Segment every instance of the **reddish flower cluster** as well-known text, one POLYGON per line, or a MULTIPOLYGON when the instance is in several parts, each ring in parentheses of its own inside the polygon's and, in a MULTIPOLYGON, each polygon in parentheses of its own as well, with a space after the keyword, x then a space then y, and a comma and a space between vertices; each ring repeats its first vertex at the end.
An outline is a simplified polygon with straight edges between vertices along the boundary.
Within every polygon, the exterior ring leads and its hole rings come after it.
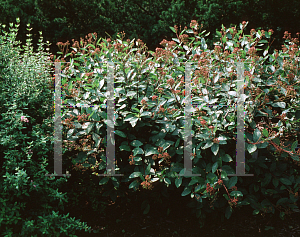
POLYGON ((173 78, 169 79, 168 78, 167 83, 172 87, 173 86, 175 82, 173 78))
MULTIPOLYGON (((170 160, 171 156, 166 152, 162 153, 163 151, 163 147, 158 147, 158 152, 163 154, 154 154, 152 157, 153 160, 157 160, 158 157, 159 159, 163 158, 165 163, 166 163, 167 166, 169 166, 171 162, 170 160)), ((162 164, 159 165, 162 166, 162 164)))
POLYGON ((159 109, 158 113, 162 113, 160 112, 164 113, 165 112, 165 108, 164 110, 163 105, 161 105, 159 109))
POLYGON ((77 115, 78 121, 78 122, 87 121, 86 119, 87 119, 90 114, 84 114, 80 115, 77 115))
POLYGON ((128 163, 131 165, 134 165, 135 163, 134 159, 133 161, 134 156, 132 155, 130 155, 129 158, 130 159, 132 160, 128 163))
POLYGON ((153 187, 151 183, 150 182, 150 177, 148 174, 145 178, 145 182, 144 180, 141 184, 142 185, 144 189, 149 189, 150 191, 153 187))
POLYGON ((189 43, 188 42, 188 38, 190 37, 186 34, 183 34, 179 36, 179 40, 185 44, 189 43))
POLYGON ((199 25, 197 21, 195 20, 191 20, 190 27, 195 29, 196 30, 197 30, 199 25))
POLYGON ((203 126, 206 125, 206 121, 205 120, 201 120, 200 122, 202 126, 203 124, 203 126))
POLYGON ((206 185, 206 191, 211 195, 213 195, 215 190, 214 190, 213 186, 212 188, 208 182, 206 185))
POLYGON ((74 117, 73 115, 70 115, 70 118, 67 118, 63 121, 61 122, 69 128, 74 128, 75 127, 73 122, 72 121, 74 117))
POLYGON ((145 108, 148 108, 147 101, 143 99, 142 98, 141 103, 144 107, 145 105, 145 108))
POLYGON ((152 97, 152 101, 157 100, 155 99, 159 97, 155 95, 154 95, 152 97))
POLYGON ((232 205, 236 206, 237 204, 238 199, 234 197, 235 198, 231 199, 228 201, 231 207, 232 205))

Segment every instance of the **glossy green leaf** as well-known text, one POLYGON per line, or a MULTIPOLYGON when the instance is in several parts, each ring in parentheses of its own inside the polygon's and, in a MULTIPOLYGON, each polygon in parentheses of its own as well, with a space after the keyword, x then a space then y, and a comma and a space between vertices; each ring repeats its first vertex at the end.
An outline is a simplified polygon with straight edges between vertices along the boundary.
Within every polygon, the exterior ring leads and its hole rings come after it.
POLYGON ((139 147, 143 145, 143 143, 138 140, 135 140, 130 143, 130 144, 135 147, 139 147))
POLYGON ((171 183, 170 179, 166 178, 164 178, 164 182, 168 185, 172 184, 171 183))
POLYGON ((195 199, 199 202, 201 203, 202 202, 202 198, 199 194, 195 194, 195 199))
POLYGON ((222 155, 222 160, 225 162, 229 162, 233 161, 233 160, 230 155, 226 154, 223 156, 222 155))
POLYGON ((176 144, 175 142, 175 147, 176 149, 179 145, 180 141, 180 139, 177 139, 176 144))
POLYGON ((99 185, 101 185, 105 184, 109 181, 109 177, 105 177, 100 180, 99 185))
POLYGON ((181 185, 182 183, 182 176, 178 176, 180 177, 175 178, 175 184, 178 189, 181 185))
POLYGON ((266 138, 270 135, 269 134, 268 131, 265 129, 264 128, 262 132, 263 134, 266 138))
POLYGON ((224 179, 229 176, 227 175, 226 171, 222 170, 221 174, 221 178, 224 179))
POLYGON ((176 32, 175 28, 170 26, 169 28, 175 33, 176 33, 176 32))
POLYGON ((214 143, 211 148, 211 150, 215 156, 216 156, 219 150, 219 144, 215 143, 214 143))
POLYGON ((129 189, 130 189, 134 188, 132 189, 137 190, 140 184, 137 180, 135 180, 129 185, 129 189))
POLYGON ((202 147, 202 149, 206 149, 213 146, 215 144, 211 141, 209 141, 204 145, 206 146, 202 147))
POLYGON ((130 179, 139 177, 139 176, 143 174, 140 172, 133 172, 129 177, 130 179))
POLYGON ((218 167, 218 162, 215 162, 212 167, 212 173, 215 173, 218 167))
POLYGON ((239 196, 243 196, 243 195, 241 191, 232 191, 230 194, 230 196, 238 197, 239 196))
POLYGON ((159 154, 156 147, 150 147, 146 148, 145 152, 145 156, 149 156, 155 154, 159 154))
MULTIPOLYGON (((259 129, 257 128, 256 128, 253 134, 253 141, 256 142, 260 139, 261 135, 261 133, 259 129)), ((250 153, 252 153, 251 151, 250 153)))
POLYGON ((194 190, 196 191, 194 192, 197 192, 201 190, 202 184, 201 186, 200 184, 196 186, 194 190))
POLYGON ((140 148, 134 148, 133 151, 133 156, 135 156, 139 154, 144 154, 143 150, 140 148))
POLYGON ((250 154, 256 151, 257 150, 257 146, 256 145, 247 143, 247 149, 250 154))
POLYGON ((231 177, 228 184, 228 188, 231 188, 236 185, 236 184, 238 180, 237 176, 232 176, 234 177, 231 177))
POLYGON ((145 175, 150 175, 151 165, 152 164, 148 164, 148 165, 145 171, 145 175))
POLYGON ((122 145, 119 147, 120 151, 126 150, 124 151, 131 151, 131 148, 127 145, 122 145))
POLYGON ((191 193, 192 187, 190 186, 186 187, 185 187, 183 192, 182 192, 181 196, 186 196, 191 193))
POLYGON ((297 139, 295 142, 294 141, 291 147, 291 150, 294 151, 298 144, 298 143, 297 139))
POLYGON ((125 136, 124 132, 117 130, 115 130, 115 134, 116 134, 121 137, 126 138, 126 134, 125 136))

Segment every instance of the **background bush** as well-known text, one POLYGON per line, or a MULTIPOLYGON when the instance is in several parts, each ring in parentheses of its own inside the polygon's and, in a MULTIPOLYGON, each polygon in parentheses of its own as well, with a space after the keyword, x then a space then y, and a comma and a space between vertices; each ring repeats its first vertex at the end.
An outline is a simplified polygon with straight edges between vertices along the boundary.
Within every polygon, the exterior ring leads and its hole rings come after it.
POLYGON ((53 134, 53 129, 50 125, 52 121, 49 117, 52 113, 53 93, 49 87, 51 76, 47 63, 47 53, 43 52, 43 45, 41 36, 39 47, 39 53, 33 54, 29 38, 24 54, 20 55, 21 50, 15 40, 18 24, 13 29, 13 24, 10 24, 11 29, 9 33, 3 30, 1 24, 2 34, 0 40, 0 68, 1 89, 0 138, 1 169, 0 174, 0 201, 1 205, 0 218, 0 230, 1 236, 74 236, 75 230, 91 230, 86 224, 61 213, 64 209, 64 203, 68 201, 65 194, 61 191, 63 183, 67 182, 66 177, 46 177, 48 162, 53 158, 53 136, 46 136, 46 134, 53 134))

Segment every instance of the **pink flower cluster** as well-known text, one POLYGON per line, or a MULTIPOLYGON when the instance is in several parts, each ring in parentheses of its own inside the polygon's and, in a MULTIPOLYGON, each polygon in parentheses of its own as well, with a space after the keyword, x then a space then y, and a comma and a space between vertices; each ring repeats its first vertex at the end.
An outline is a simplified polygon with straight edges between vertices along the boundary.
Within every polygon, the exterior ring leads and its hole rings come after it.
POLYGON ((21 116, 21 121, 24 122, 29 122, 29 121, 25 116, 21 116))

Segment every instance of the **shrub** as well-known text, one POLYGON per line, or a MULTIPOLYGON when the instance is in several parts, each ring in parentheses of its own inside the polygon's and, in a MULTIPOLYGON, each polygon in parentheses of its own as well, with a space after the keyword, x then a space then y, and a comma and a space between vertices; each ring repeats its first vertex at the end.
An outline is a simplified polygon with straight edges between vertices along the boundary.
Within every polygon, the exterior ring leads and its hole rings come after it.
MULTIPOLYGON (((106 190, 102 195, 111 197, 113 201, 118 197, 124 196, 124 186, 135 191, 141 187, 150 188, 159 180, 167 186, 174 185, 183 188, 182 196, 190 195, 193 200, 189 204, 202 224, 201 219, 214 210, 222 213, 229 219, 234 208, 250 204, 254 214, 262 213, 279 214, 282 219, 297 207, 298 194, 300 179, 298 170, 299 160, 299 148, 296 152, 299 139, 296 135, 299 130, 299 89, 297 57, 299 53, 296 39, 287 39, 282 52, 276 52, 268 56, 268 48, 263 51, 264 58, 256 55, 262 45, 269 42, 262 38, 270 39, 272 32, 250 30, 250 35, 242 35, 247 23, 243 22, 238 30, 234 27, 227 29, 223 26, 221 31, 215 31, 220 40, 213 50, 209 50, 202 35, 206 32, 198 33, 197 22, 191 21, 191 29, 186 28, 178 35, 176 27, 170 27, 178 36, 171 41, 162 41, 163 48, 157 48, 155 52, 145 50, 145 46, 141 40, 124 41, 120 36, 114 42, 110 39, 96 42, 94 35, 90 34, 88 42, 82 43, 80 48, 78 42, 73 44, 72 51, 64 56, 72 56, 71 62, 63 66, 62 85, 66 93, 63 102, 73 107, 63 112, 64 124, 63 136, 70 140, 77 149, 77 157, 71 157, 74 165, 97 169, 93 174, 97 175, 106 169, 105 143, 106 127, 112 122, 99 104, 107 102, 108 61, 120 62, 115 64, 115 110, 116 158, 117 170, 125 177, 101 177, 98 182, 106 190), (230 176, 236 173, 234 160, 236 144, 235 108, 218 106, 211 108, 206 105, 218 102, 224 105, 237 103, 236 92, 237 76, 235 61, 244 62, 246 83, 244 96, 246 113, 245 120, 245 169, 247 173, 254 174, 254 177, 230 176), (201 104, 192 116, 193 146, 193 174, 201 174, 201 177, 180 176, 185 172, 183 161, 184 146, 183 139, 184 114, 183 81, 184 67, 173 62, 175 56, 181 63, 189 61, 197 63, 192 80, 192 100, 201 104), (250 156, 257 150, 259 151, 257 160, 250 156), (85 104, 94 105, 93 107, 81 107, 85 104), (80 139, 86 140, 79 146, 80 139)), ((149 211, 150 206, 143 202, 144 214, 149 211)))
POLYGON ((53 93, 49 87, 50 71, 47 64, 47 53, 42 52, 44 44, 41 37, 38 51, 35 55, 30 47, 30 38, 27 42, 24 54, 20 55, 20 47, 15 48, 15 40, 18 24, 8 33, 2 30, 5 36, 0 38, 0 78, 1 100, 0 131, 1 173, 0 200, 1 204, 0 219, 0 230, 2 236, 40 236, 44 234, 48 236, 74 236, 75 230, 91 230, 86 224, 66 215, 59 214, 64 208, 64 204, 67 200, 65 193, 59 191, 67 181, 66 177, 46 177, 48 162, 53 156, 52 146, 53 140, 45 134, 54 133, 50 125, 51 105, 53 93))

